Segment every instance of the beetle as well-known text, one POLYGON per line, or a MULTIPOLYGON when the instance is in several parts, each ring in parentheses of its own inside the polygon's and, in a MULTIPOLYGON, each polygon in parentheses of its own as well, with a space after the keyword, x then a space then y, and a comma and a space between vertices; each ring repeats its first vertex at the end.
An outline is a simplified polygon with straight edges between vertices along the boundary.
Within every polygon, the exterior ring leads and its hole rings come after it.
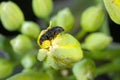
POLYGON ((52 28, 47 30, 43 35, 42 34, 39 40, 39 41, 41 45, 43 41, 47 40, 51 40, 55 38, 58 34, 64 31, 64 29, 62 27, 56 26, 52 28))

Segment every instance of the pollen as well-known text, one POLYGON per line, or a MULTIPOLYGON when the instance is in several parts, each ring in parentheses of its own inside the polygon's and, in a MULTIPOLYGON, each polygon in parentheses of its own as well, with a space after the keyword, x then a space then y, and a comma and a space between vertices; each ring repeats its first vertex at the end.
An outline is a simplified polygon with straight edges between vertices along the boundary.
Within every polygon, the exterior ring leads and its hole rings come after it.
POLYGON ((49 49, 49 48, 51 45, 51 41, 50 40, 46 40, 42 42, 41 48, 48 49, 49 49))

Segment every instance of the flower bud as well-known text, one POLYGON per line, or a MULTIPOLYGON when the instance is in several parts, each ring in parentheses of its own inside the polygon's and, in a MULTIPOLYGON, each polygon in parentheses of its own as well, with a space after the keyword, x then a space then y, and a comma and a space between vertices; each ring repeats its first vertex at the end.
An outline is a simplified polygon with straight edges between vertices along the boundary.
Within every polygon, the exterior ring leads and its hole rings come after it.
POLYGON ((26 55, 22 58, 21 63, 24 68, 31 68, 36 62, 36 56, 33 54, 28 54, 26 55))
POLYGON ((58 12, 58 13, 55 17, 54 15, 54 19, 53 17, 52 20, 50 21, 52 21, 54 25, 59 26, 60 26, 67 32, 68 32, 73 28, 74 24, 74 18, 69 8, 66 8, 62 10, 58 12))
POLYGON ((6 2, 2 2, 1 5, 2 6, 1 9, 1 20, 4 27, 6 29, 10 31, 14 31, 19 29, 24 21, 24 16, 20 8, 14 3, 10 1, 6 2))
POLYGON ((120 24, 120 0, 103 0, 106 8, 108 12, 108 13, 110 16, 110 17, 115 23, 120 24))
POLYGON ((88 32, 92 32, 98 30, 102 25, 104 21, 105 17, 104 11, 101 5, 97 5, 99 6, 93 6, 86 9, 83 13, 81 17, 80 23, 83 29, 88 32))
POLYGON ((13 67, 12 62, 11 64, 8 60, 1 58, 0 59, 0 79, 2 79, 10 75, 10 73, 11 75, 13 71, 13 67))
MULTIPOLYGON (((50 44, 49 46, 48 44, 46 48, 46 44, 42 45, 39 45, 43 48, 39 50, 37 58, 39 58, 37 59, 41 61, 45 61, 45 63, 49 66, 53 67, 55 69, 60 69, 68 67, 70 67, 75 63, 80 60, 83 56, 83 55, 80 44, 74 37, 69 34, 61 33, 57 34, 52 40, 46 40, 42 42, 42 44, 47 42, 45 41, 49 41, 50 43, 50 44)), ((40 40, 40 39, 44 39, 46 37, 44 36, 45 37, 41 36, 38 39, 38 44, 40 40)), ((44 34, 49 36, 49 34, 46 34, 46 31, 44 34)), ((42 32, 40 35, 43 34, 42 32)), ((50 37, 51 39, 51 36, 50 37)))
POLYGON ((27 71, 29 72, 23 72, 15 75, 7 79, 8 80, 54 80, 46 74, 44 73, 32 71, 27 71))
POLYGON ((99 33, 93 33, 89 35, 86 37, 84 45, 86 49, 93 51, 105 49, 107 46, 108 48, 108 46, 111 42, 112 41, 112 37, 108 36, 103 33, 97 32, 99 33))
POLYGON ((95 63, 90 59, 84 58, 86 59, 84 59, 80 61, 74 65, 72 70, 74 75, 75 75, 76 79, 79 80, 94 80, 96 70, 95 63))
POLYGON ((52 0, 32 0, 32 5, 34 14, 39 18, 47 18, 51 13, 53 9, 53 4, 52 0))
POLYGON ((38 57, 37 55, 39 61, 42 61, 46 59, 48 51, 45 49, 40 49, 38 53, 38 57))
POLYGON ((16 53, 25 54, 26 53, 33 48, 32 42, 31 41, 27 36, 23 35, 18 35, 18 36, 11 40, 10 42, 13 49, 16 53))
POLYGON ((74 24, 74 18, 69 8, 66 8, 58 12, 56 22, 58 26, 62 26, 65 31, 67 32, 71 30, 73 28, 74 24))
POLYGON ((31 38, 37 39, 38 36, 40 32, 40 29, 38 24, 34 22, 30 21, 25 21, 27 22, 24 22, 21 28, 21 33, 31 38))

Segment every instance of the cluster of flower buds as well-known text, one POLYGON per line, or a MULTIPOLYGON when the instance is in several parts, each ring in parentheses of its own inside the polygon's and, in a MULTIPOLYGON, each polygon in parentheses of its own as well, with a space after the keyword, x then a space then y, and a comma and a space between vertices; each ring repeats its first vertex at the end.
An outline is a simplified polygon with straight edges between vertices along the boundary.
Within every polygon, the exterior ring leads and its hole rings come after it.
POLYGON ((18 5, 13 2, 9 1, 7 2, 2 2, 0 5, 0 18, 2 22, 4 28, 9 31, 17 31, 15 30, 20 31, 21 31, 22 34, 26 35, 31 38, 37 39, 38 34, 39 36, 40 30, 39 25, 37 23, 30 21, 24 21, 24 16, 21 10, 18 5))
MULTIPOLYGON (((38 64, 35 68, 33 68, 36 64, 38 59, 39 61, 43 61, 44 68, 41 69, 51 69, 48 67, 51 67, 57 70, 67 68, 71 68, 73 73, 73 74, 77 80, 92 80, 95 78, 97 70, 95 64, 93 60, 88 58, 83 58, 83 50, 82 50, 80 42, 70 34, 66 33, 71 31, 73 27, 75 22, 74 17, 70 9, 69 8, 65 8, 61 10, 54 16, 51 19, 52 24, 46 29, 41 31, 41 30, 38 24, 32 21, 25 21, 24 16, 22 11, 17 4, 11 1, 7 1, 9 2, 1 2, 0 5, 0 19, 2 23, 4 28, 9 31, 19 31, 20 33, 14 38, 10 40, 10 45, 15 53, 22 54, 20 55, 21 59, 21 60, 17 61, 20 62, 23 67, 24 68, 22 72, 11 77, 6 80, 53 80, 52 78, 47 75, 47 74, 40 71, 36 71, 39 66, 38 64), (35 40, 37 40, 37 42, 40 47, 40 49, 36 48, 35 40), (38 50, 38 53, 35 57, 34 53, 38 50)), ((81 36, 85 34, 87 32, 94 32, 86 36, 84 40, 83 47, 84 48, 88 50, 88 52, 101 51, 107 48, 112 41, 112 37, 105 34, 101 32, 96 32, 104 25, 105 17, 106 19, 105 13, 103 7, 103 5, 99 4, 95 6, 92 6, 86 9, 81 16, 80 20, 80 24, 83 30, 83 32, 81 29, 82 35, 77 35, 81 37, 81 36)), ((53 9, 53 1, 51 0, 32 0, 32 7, 33 11, 36 16, 36 17, 41 18, 48 21, 48 20, 53 9)), ((103 0, 106 9, 111 18, 115 23, 120 24, 120 0, 103 0)), ((9 75, 12 74, 13 69, 15 65, 14 65, 6 59, 0 58, 0 79, 4 78, 9 75)), ((0 42, 4 42, 5 39, 0 35, 1 39, 0 38, 0 42)), ((98 3, 102 2, 100 0, 96 0, 97 4, 98 3)), ((0 48, 5 46, 3 45, 5 44, 0 44, 0 48)), ((115 65, 120 63, 115 61, 115 65)), ((107 18, 106 21, 107 23, 107 18)))
POLYGON ((26 21, 24 20, 24 16, 21 10, 17 4, 11 1, 7 1, 9 2, 2 2, 0 5, 0 18, 4 28, 9 31, 19 31, 22 33, 19 35, 15 37, 17 38, 12 39, 11 42, 10 42, 13 48, 14 52, 23 54, 27 52, 33 48, 33 45, 30 39, 34 39, 36 40, 40 32, 40 29, 38 24, 32 21, 26 21))

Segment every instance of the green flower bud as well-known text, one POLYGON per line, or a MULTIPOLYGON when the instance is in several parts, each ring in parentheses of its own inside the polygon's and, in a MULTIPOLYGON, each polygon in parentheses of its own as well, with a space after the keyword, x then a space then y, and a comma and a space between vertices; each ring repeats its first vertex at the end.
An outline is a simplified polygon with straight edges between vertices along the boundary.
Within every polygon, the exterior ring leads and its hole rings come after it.
POLYGON ((104 11, 101 5, 97 5, 99 6, 93 6, 86 9, 83 13, 81 17, 80 23, 83 29, 88 32, 92 32, 98 30, 102 25, 104 21, 105 17, 104 11))
POLYGON ((39 61, 42 61, 46 59, 48 51, 45 49, 40 49, 38 53, 38 57, 37 55, 39 61))
POLYGON ((40 29, 38 24, 34 22, 30 21, 25 21, 27 22, 24 22, 21 28, 21 33, 31 38, 37 39, 38 36, 40 32, 40 29))
POLYGON ((29 68, 33 67, 33 66, 36 62, 36 56, 33 54, 28 54, 26 55, 22 58, 21 63, 24 68, 29 68))
MULTIPOLYGON (((45 63, 49 66, 53 67, 55 69, 59 69, 63 68, 70 67, 75 63, 80 60, 83 56, 83 55, 80 44, 74 37, 69 34, 61 33, 59 33, 59 34, 55 36, 52 40, 44 40, 40 45, 42 49, 39 50, 37 58, 39 58, 37 59, 41 61, 45 61, 45 63)), ((47 32, 43 33, 43 30, 40 35, 38 39, 38 45, 40 41, 40 40, 46 38, 42 36, 41 35, 42 34, 47 34, 45 33, 47 32)), ((48 35, 49 37, 49 34, 48 35)))
POLYGON ((34 13, 38 18, 47 18, 51 13, 53 9, 53 4, 52 0, 32 0, 32 5, 34 13))
POLYGON ((67 32, 71 30, 73 28, 74 24, 74 18, 69 8, 66 8, 58 12, 56 22, 58 26, 62 26, 65 31, 67 32))
POLYGON ((32 42, 31 41, 27 36, 23 35, 18 35, 18 36, 11 40, 10 42, 14 51, 17 53, 24 54, 26 53, 33 48, 32 42))
POLYGON ((90 59, 86 59, 88 58, 84 59, 80 61, 74 65, 72 71, 73 69, 73 74, 74 74, 77 80, 94 80, 96 69, 94 62, 90 59))
POLYGON ((120 0, 103 0, 106 8, 108 12, 108 13, 113 21, 118 24, 120 24, 120 0))
POLYGON ((10 1, 8 2, 2 2, 1 5, 2 6, 1 11, 1 19, 2 23, 5 28, 6 29, 10 31, 14 31, 19 29, 24 21, 24 16, 20 8, 14 3, 10 1))
POLYGON ((69 8, 66 8, 58 12, 58 14, 53 18, 51 20, 53 23, 54 24, 57 26, 61 26, 67 33, 69 31, 73 28, 74 24, 74 18, 69 8))
POLYGON ((54 80, 46 74, 45 73, 41 73, 33 71, 29 71, 27 72, 23 72, 15 75, 7 79, 8 80, 54 80))
POLYGON ((12 75, 13 69, 13 64, 8 61, 8 60, 1 58, 0 59, 0 79, 4 78, 10 75, 11 73, 12 75))
POLYGON ((84 45, 86 49, 87 48, 89 50, 93 51, 105 49, 107 46, 108 48, 108 46, 111 42, 112 41, 112 37, 108 36, 103 33, 97 32, 99 33, 93 33, 89 35, 88 36, 85 40, 85 41, 84 45))

